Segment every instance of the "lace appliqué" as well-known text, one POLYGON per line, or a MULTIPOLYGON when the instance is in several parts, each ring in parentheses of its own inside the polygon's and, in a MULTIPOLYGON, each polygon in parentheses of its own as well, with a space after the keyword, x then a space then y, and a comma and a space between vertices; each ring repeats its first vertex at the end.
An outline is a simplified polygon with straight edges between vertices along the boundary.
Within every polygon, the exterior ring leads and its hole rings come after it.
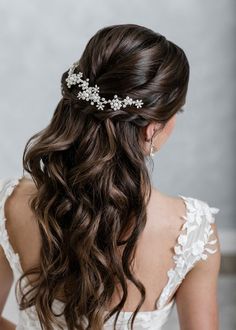
POLYGON ((215 222, 215 219, 213 215, 219 212, 218 208, 211 207, 206 203, 200 200, 194 198, 177 195, 182 198, 186 206, 186 215, 182 217, 185 221, 181 228, 181 233, 177 239, 177 243, 174 248, 174 252, 173 259, 175 263, 175 267, 170 269, 167 273, 168 277, 168 282, 163 290, 157 303, 157 308, 162 308, 168 299, 187 274, 193 267, 198 260, 206 260, 208 256, 207 252, 211 254, 215 253, 218 249, 212 249, 207 245, 214 245, 218 240, 209 238, 214 234, 211 224, 215 222))
POLYGON ((6 219, 4 211, 4 207, 6 200, 11 194, 14 189, 15 186, 19 183, 19 179, 13 179, 15 180, 10 180, 3 185, 3 190, 1 186, 0 189, 0 197, 3 192, 3 198, 0 198, 0 244, 3 248, 6 256, 10 264, 15 276, 18 276, 21 272, 20 261, 18 253, 15 253, 9 241, 9 238, 8 233, 6 229, 6 219))

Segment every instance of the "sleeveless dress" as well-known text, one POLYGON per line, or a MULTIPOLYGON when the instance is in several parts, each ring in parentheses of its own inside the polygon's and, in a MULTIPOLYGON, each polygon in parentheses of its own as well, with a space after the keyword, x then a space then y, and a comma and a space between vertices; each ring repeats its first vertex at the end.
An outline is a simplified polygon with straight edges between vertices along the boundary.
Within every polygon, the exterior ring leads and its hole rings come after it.
MULTIPOLYGON (((196 264, 200 260, 207 260, 209 254, 215 253, 218 249, 213 245, 218 241, 211 226, 215 221, 214 214, 218 213, 219 209, 214 207, 210 207, 206 202, 195 198, 178 195, 184 201, 186 208, 186 214, 182 216, 183 223, 175 244, 174 249, 173 258, 175 266, 167 271, 168 280, 159 297, 156 302, 156 309, 152 311, 140 311, 136 316, 134 323, 134 330, 141 330, 147 329, 152 330, 157 330, 161 329, 168 319, 175 303, 175 298, 173 295, 187 274, 196 264), (174 297, 169 303, 167 299, 172 296, 174 297)), ((12 269, 14 275, 14 279, 18 279, 23 272, 20 261, 19 254, 14 251, 10 243, 8 234, 6 228, 6 219, 4 211, 4 205, 7 198, 13 191, 15 186, 18 185, 21 178, 7 178, 0 180, 0 244, 12 269)), ((42 330, 34 306, 27 309, 19 311, 19 319, 16 330, 42 330)), ((132 313, 122 311, 118 318, 116 328, 118 330, 126 330, 131 329, 130 324, 128 321, 132 313)), ((53 310, 58 313, 63 310, 63 302, 56 299, 53 302, 53 310)), ((104 325, 104 330, 113 330, 114 314, 104 325)), ((59 319, 64 329, 67 329, 63 314, 59 319)), ((61 329, 55 325, 54 329, 61 329)))

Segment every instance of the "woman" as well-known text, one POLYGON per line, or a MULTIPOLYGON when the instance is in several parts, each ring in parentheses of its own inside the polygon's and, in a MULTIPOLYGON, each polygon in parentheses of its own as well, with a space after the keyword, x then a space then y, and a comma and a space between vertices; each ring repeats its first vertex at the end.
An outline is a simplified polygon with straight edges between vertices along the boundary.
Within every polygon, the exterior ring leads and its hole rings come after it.
MULTIPOLYGON (((48 126, 29 140, 24 150, 23 167, 28 174, 18 178, 1 180, 1 256, 0 285, 2 310, 12 283, 13 274, 17 279, 16 293, 20 311, 17 329, 114 329, 157 329, 161 329, 176 302, 181 329, 218 329, 217 282, 220 265, 220 247, 214 216, 219 210, 198 199, 179 195, 175 197, 164 194, 151 184, 147 161, 162 147, 174 128, 177 113, 181 112, 186 96, 189 77, 189 63, 183 50, 160 34, 142 26, 131 24, 109 26, 99 30, 89 41, 80 59, 63 74, 61 79, 62 97, 48 126)), ((15 329, 15 325, 1 317, 1 330, 15 329)))

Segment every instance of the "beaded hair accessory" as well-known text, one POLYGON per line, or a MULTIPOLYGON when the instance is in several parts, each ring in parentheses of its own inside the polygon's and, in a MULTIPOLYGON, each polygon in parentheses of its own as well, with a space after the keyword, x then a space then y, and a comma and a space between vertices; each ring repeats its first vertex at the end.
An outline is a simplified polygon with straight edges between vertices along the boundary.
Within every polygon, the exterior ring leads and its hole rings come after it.
POLYGON ((115 111, 128 106, 134 105, 138 108, 141 108, 143 104, 143 100, 134 100, 127 95, 125 99, 121 99, 116 95, 114 95, 113 99, 108 99, 108 100, 103 97, 99 96, 99 88, 96 84, 94 87, 89 86, 89 78, 85 79, 87 80, 82 79, 83 73, 79 72, 78 74, 74 73, 74 69, 78 66, 78 63, 74 63, 70 68, 68 73, 68 77, 66 79, 68 89, 73 85, 79 84, 78 85, 82 90, 77 94, 78 99, 82 99, 90 102, 91 106, 92 105, 96 104, 96 107, 100 110, 104 110, 105 104, 109 103, 111 108, 115 111))

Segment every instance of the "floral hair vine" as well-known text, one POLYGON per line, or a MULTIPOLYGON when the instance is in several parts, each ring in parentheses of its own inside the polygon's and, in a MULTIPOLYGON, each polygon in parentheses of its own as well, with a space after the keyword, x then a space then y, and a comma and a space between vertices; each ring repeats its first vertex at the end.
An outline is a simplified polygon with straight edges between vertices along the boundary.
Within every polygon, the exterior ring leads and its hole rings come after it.
POLYGON ((99 96, 99 88, 96 84, 94 87, 89 86, 89 77, 85 80, 81 78, 83 77, 83 72, 74 73, 74 69, 79 65, 75 62, 70 68, 68 73, 68 77, 66 79, 67 87, 69 88, 73 85, 79 84, 78 85, 83 90, 79 92, 77 96, 78 98, 83 100, 90 101, 91 105, 96 104, 96 107, 100 110, 104 110, 105 104, 109 103, 111 108, 115 111, 121 108, 126 108, 124 107, 134 105, 138 108, 141 108, 143 104, 143 100, 133 100, 131 97, 127 96, 123 99, 118 98, 115 94, 112 100, 108 99, 108 100, 103 97, 99 96))

